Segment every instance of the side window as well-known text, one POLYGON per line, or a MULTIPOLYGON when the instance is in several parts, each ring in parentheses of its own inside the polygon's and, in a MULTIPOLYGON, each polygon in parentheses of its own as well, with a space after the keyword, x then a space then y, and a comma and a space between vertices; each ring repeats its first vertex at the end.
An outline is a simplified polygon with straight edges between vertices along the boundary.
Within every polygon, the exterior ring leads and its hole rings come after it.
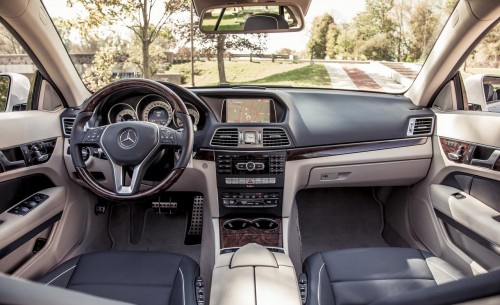
POLYGON ((467 96, 468 109, 472 111, 484 111, 500 113, 500 25, 496 25, 481 41, 467 59, 461 69, 464 82, 465 91, 467 96))
POLYGON ((4 25, 0 24, 0 112, 24 111, 31 109, 30 92, 32 79, 37 69, 33 62, 23 48, 12 34, 6 29, 4 25))

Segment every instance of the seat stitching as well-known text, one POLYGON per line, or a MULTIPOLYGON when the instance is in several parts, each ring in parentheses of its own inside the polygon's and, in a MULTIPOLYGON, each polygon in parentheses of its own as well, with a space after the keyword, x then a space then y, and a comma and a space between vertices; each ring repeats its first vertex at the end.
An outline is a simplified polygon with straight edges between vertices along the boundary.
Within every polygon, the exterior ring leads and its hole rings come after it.
POLYGON ((456 281, 458 281, 458 279, 444 269, 439 266, 436 264, 430 261, 427 261, 426 259, 427 264, 431 264, 442 271, 443 272, 451 277, 456 281))
POLYGON ((187 304, 185 302, 185 293, 184 280, 184 276, 181 268, 179 266, 180 275, 181 273, 182 282, 183 298, 183 305, 187 304))
POLYGON ((75 268, 77 266, 75 265, 71 267, 61 273, 54 278, 50 281, 45 284, 45 285, 49 285, 50 284, 57 279, 69 271, 75 268))

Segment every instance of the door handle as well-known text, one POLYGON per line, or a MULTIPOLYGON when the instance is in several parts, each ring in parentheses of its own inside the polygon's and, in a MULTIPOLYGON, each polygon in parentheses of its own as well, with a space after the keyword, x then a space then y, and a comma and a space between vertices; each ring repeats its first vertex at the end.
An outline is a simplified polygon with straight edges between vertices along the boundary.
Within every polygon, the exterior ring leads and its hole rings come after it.
POLYGON ((474 157, 471 161, 471 165, 482 167, 490 169, 493 169, 496 163, 500 156, 500 150, 495 150, 490 156, 488 159, 474 159, 474 157))
POLYGON ((26 164, 24 160, 14 161, 10 162, 1 150, 0 152, 0 164, 3 168, 4 171, 12 170, 14 169, 26 167, 26 164))

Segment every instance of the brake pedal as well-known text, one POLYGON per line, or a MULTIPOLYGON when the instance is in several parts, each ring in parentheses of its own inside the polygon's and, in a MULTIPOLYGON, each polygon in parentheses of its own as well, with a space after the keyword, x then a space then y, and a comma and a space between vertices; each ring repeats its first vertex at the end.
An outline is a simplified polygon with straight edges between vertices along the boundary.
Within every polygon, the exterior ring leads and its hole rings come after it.
POLYGON ((170 197, 168 202, 162 201, 160 201, 160 197, 157 202, 152 202, 152 207, 154 211, 160 214, 174 214, 177 212, 178 204, 177 202, 173 202, 170 197))

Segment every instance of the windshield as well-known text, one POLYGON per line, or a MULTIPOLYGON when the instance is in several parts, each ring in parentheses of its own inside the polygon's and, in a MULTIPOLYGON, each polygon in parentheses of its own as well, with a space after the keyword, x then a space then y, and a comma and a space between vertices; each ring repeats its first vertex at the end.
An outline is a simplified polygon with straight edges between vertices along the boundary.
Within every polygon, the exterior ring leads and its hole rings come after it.
MULTIPOLYGON (((137 1, 115 0, 45 0, 44 3, 78 72, 89 90, 94 91, 105 85, 118 79, 139 77, 167 81, 185 86, 216 86, 220 84, 325 88, 387 92, 399 93, 404 91, 411 85, 458 0, 431 0, 423 1, 389 0, 312 1, 305 17, 305 27, 303 31, 290 33, 250 34, 240 35, 204 34, 198 29, 199 20, 196 14, 192 16, 189 0, 145 0, 137 1)), ((237 22, 244 20, 243 10, 236 10, 232 15, 237 22)))

